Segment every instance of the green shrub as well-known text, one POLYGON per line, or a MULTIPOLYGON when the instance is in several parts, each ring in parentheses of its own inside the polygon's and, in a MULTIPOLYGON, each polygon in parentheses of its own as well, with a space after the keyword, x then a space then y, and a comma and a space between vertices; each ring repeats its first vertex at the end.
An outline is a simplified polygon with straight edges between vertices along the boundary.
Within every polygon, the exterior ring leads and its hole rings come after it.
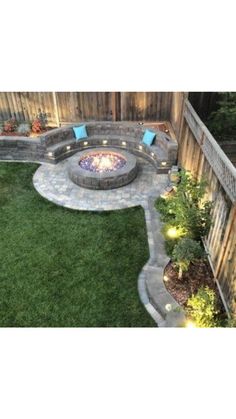
POLYGON ((217 102, 219 106, 217 110, 211 113, 206 122, 207 125, 212 134, 216 136, 218 140, 223 140, 229 136, 235 136, 236 132, 236 92, 222 92, 220 95, 220 100, 217 102))
POLYGON ((184 235, 193 239, 200 241, 202 237, 208 234, 211 224, 211 213, 212 203, 204 199, 206 192, 206 183, 203 179, 199 181, 191 176, 189 172, 182 170, 179 175, 180 177, 180 182, 176 187, 175 192, 165 199, 161 198, 156 199, 155 208, 160 212, 162 221, 170 223, 185 232, 184 235))
POLYGON ((183 238, 179 240, 179 241, 175 246, 173 250, 172 256, 173 260, 179 271, 179 279, 183 278, 182 277, 183 272, 187 271, 191 262, 193 262, 201 258, 204 254, 204 252, 199 242, 193 240, 190 238, 183 238))
POLYGON ((162 221, 166 222, 170 221, 174 219, 174 214, 169 211, 169 202, 168 204, 169 198, 163 199, 165 198, 159 197, 158 197, 155 202, 155 207, 158 211, 160 213, 160 217, 162 221))
POLYGON ((187 304, 187 314, 194 322, 197 327, 216 327, 219 325, 217 317, 218 312, 217 305, 217 300, 216 295, 214 291, 208 287, 200 287, 196 295, 194 295, 188 299, 187 304))

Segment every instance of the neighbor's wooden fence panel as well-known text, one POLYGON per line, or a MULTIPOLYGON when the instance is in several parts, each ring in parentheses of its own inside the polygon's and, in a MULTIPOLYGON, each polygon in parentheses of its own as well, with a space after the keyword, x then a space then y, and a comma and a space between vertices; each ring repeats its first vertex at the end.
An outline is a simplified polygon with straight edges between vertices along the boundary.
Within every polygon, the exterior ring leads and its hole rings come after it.
POLYGON ((0 92, 0 120, 6 120, 10 118, 14 118, 19 122, 32 120, 36 116, 40 109, 46 112, 48 116, 48 122, 52 124, 55 120, 55 110, 52 93, 48 92, 0 92))
POLYGON ((187 99, 188 93, 184 92, 173 92, 172 95, 172 99, 170 111, 170 121, 175 133, 177 139, 179 136, 182 124, 183 113, 184 101, 186 97, 187 99))
POLYGON ((14 116, 19 121, 32 120, 40 109, 48 114, 48 120, 51 125, 58 124, 57 114, 61 123, 68 123, 87 120, 125 120, 136 121, 140 120, 147 121, 152 121, 169 120, 172 101, 172 92, 71 92, 59 92, 55 93, 49 92, 2 92, 0 95, 0 120, 5 120, 14 116))
POLYGON ((121 92, 121 120, 148 121, 169 120, 171 103, 172 101, 172 92, 121 92))
POLYGON ((208 186, 208 196, 210 200, 214 201, 214 207, 212 213, 212 219, 213 223, 209 234, 206 241, 215 273, 220 285, 225 298, 232 312, 236 314, 236 240, 236 169, 225 155, 192 107, 187 99, 184 108, 184 116, 181 133, 179 139, 179 162, 181 166, 190 171, 199 178, 203 177, 207 180, 208 186))
POLYGON ((69 122, 89 120, 113 120, 112 97, 112 92, 57 92, 56 94, 58 106, 58 110, 60 122, 69 122))

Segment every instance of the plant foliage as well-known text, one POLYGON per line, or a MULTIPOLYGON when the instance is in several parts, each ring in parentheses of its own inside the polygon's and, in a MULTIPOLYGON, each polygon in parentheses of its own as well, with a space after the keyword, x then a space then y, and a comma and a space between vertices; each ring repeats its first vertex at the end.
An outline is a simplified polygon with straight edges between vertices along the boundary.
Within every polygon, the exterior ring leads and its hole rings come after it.
POLYGON ((211 113, 206 122, 207 126, 214 136, 216 136, 219 140, 223 140, 228 137, 236 134, 236 92, 225 92, 220 94, 220 100, 217 102, 219 107, 217 110, 211 113))
POLYGON ((204 254, 204 252, 199 242, 198 242, 186 237, 187 238, 183 238, 175 245, 172 256, 175 263, 179 271, 179 278, 182 278, 182 273, 188 270, 190 263, 202 258, 204 254))
POLYGON ((187 312, 188 316, 192 319, 197 327, 217 327, 218 325, 217 315, 219 311, 218 312, 217 305, 217 298, 214 290, 213 290, 208 287, 201 287, 196 294, 189 298, 187 302, 187 312))
POLYGON ((165 199, 159 197, 156 202, 156 209, 160 212, 162 221, 171 224, 182 230, 186 236, 199 241, 201 237, 208 234, 211 224, 211 217, 210 215, 212 206, 211 202, 204 200, 207 183, 203 180, 197 181, 189 172, 182 170, 179 175, 180 177, 180 181, 176 187, 174 193, 165 199))

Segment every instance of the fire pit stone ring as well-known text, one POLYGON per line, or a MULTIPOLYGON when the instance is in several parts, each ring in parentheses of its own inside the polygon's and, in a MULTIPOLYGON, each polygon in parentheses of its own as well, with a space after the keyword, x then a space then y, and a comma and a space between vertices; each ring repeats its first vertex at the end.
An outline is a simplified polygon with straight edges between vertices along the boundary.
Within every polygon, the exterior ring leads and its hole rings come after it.
POLYGON ((71 181, 77 185, 89 189, 104 190, 117 188, 126 185, 134 180, 137 175, 138 169, 137 158, 133 155, 123 150, 112 148, 98 148, 88 149, 78 153, 68 160, 68 174, 71 181))

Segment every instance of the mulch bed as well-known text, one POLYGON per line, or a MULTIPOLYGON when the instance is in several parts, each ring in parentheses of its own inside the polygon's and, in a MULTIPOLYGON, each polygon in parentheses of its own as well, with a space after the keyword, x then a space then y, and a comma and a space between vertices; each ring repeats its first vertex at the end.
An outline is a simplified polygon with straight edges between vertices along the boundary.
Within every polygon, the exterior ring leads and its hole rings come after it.
POLYGON ((201 286, 207 286, 215 291, 218 298, 218 304, 221 314, 225 313, 224 307, 220 297, 219 292, 217 286, 214 281, 212 271, 210 266, 207 260, 203 260, 196 263, 191 263, 190 267, 188 271, 183 273, 182 280, 178 279, 178 272, 175 268, 171 262, 166 266, 164 274, 168 277, 168 281, 164 281, 166 287, 168 291, 175 299, 180 305, 185 306, 189 297, 196 293, 201 286))

